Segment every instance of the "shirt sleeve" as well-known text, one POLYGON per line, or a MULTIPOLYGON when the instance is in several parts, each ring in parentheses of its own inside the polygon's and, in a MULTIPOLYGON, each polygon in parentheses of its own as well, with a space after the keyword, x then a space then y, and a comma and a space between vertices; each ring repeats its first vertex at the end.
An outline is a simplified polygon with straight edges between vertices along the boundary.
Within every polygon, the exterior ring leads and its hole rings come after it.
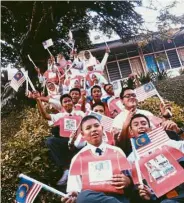
POLYGON ((82 188, 82 183, 81 176, 79 175, 70 175, 69 173, 67 185, 67 190, 66 188, 67 193, 74 191, 81 192, 82 188))
POLYGON ((63 113, 59 113, 55 114, 50 114, 51 118, 51 121, 53 124, 57 121, 64 116, 63 113))
POLYGON ((61 105, 60 101, 56 99, 51 98, 50 97, 49 102, 52 106, 54 108, 58 110, 61 110, 61 105))
POLYGON ((121 113, 115 117, 113 122, 112 127, 113 128, 121 129, 122 131, 123 125, 126 119, 126 115, 122 115, 122 113, 121 113))
POLYGON ((107 53, 106 52, 101 62, 101 65, 104 71, 104 66, 106 65, 109 54, 107 53))
POLYGON ((180 141, 170 140, 167 142, 167 145, 177 149, 183 153, 184 153, 184 141, 180 141))

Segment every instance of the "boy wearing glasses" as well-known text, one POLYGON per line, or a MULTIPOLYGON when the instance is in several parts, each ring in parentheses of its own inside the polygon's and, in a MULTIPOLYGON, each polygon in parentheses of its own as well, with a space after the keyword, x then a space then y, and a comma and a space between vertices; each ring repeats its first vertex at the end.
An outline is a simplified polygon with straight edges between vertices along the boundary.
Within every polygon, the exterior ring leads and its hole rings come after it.
POLYGON ((127 152, 127 146, 124 146, 125 141, 127 138, 128 134, 128 130, 131 118, 136 113, 142 114, 149 117, 154 115, 150 112, 146 110, 137 109, 137 105, 138 103, 135 92, 134 90, 127 87, 128 88, 122 88, 122 90, 120 94, 120 98, 125 108, 124 109, 121 113, 114 118, 114 121, 112 127, 117 130, 116 131, 116 133, 118 128, 120 133, 119 139, 118 139, 121 144, 121 148, 126 152, 127 152))

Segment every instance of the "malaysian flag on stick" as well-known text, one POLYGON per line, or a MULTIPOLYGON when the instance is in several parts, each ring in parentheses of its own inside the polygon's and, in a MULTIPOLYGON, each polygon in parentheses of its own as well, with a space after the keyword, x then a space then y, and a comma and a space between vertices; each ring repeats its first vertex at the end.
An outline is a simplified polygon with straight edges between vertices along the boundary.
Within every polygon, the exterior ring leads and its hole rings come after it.
POLYGON ((137 150, 138 155, 141 157, 147 154, 148 154, 154 150, 163 146, 164 145, 170 140, 167 134, 164 130, 163 127, 159 127, 148 133, 145 133, 141 135, 137 138, 134 138, 134 143, 135 147, 137 150))
POLYGON ((11 87, 16 91, 18 91, 19 88, 23 83, 26 79, 26 78, 22 71, 20 69, 14 76, 11 81, 10 84, 11 87))
POLYGON ((152 82, 150 82, 148 83, 143 85, 135 89, 137 98, 139 102, 143 101, 153 96, 158 94, 158 93, 155 87, 152 82))
POLYGON ((104 131, 111 132, 112 125, 113 121, 113 119, 108 117, 104 115, 102 115, 98 113, 92 111, 87 115, 92 115, 98 118, 104 129, 104 131))
POLYGON ((20 173, 19 178, 21 178, 18 189, 17 188, 16 197, 16 203, 33 203, 33 202, 38 194, 42 188, 48 190, 46 191, 54 192, 52 193, 57 194, 63 197, 66 197, 67 195, 49 186, 38 181, 23 174, 21 174, 20 173))
POLYGON ((16 195, 16 202, 19 203, 31 203, 33 202, 40 191, 42 187, 42 186, 38 184, 24 178, 21 178, 18 189, 16 195))

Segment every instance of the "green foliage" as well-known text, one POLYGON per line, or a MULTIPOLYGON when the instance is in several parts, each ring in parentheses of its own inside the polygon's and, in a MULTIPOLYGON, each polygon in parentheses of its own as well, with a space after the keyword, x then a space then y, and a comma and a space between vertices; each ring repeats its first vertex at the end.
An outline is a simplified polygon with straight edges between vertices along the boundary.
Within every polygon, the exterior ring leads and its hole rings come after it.
POLYGON ((139 77, 139 81, 140 81, 142 85, 148 83, 152 80, 152 73, 148 72, 146 73, 142 73, 137 77, 139 77))
MULTIPOLYGON (((44 183, 55 187, 57 180, 61 177, 61 173, 50 160, 47 147, 45 145, 45 139, 49 134, 49 130, 47 122, 41 118, 37 109, 28 107, 20 112, 15 111, 11 113, 6 117, 2 119, 2 167, 1 165, 2 172, 1 176, 2 192, 2 202, 12 202, 15 198, 15 192, 17 189, 19 179, 18 178, 18 174, 23 173, 44 183)), ((57 198, 50 193, 42 191, 39 196, 35 202, 41 202, 41 198, 45 199, 45 202, 56 202, 57 198)))
POLYGON ((166 100, 172 101, 181 106, 184 107, 184 75, 183 75, 176 77, 172 78, 168 78, 168 79, 162 81, 158 81, 158 84, 157 82, 156 87, 162 97, 168 99, 166 100))
MULTIPOLYGON (((142 109, 147 110, 153 113, 154 115, 159 116, 160 116, 160 111, 159 107, 161 102, 160 101, 158 98, 150 98, 148 99, 143 102, 139 104, 139 108, 142 109)), ((184 108, 178 105, 173 102, 170 102, 172 110, 172 114, 173 114, 172 120, 177 123, 180 127, 184 126, 184 108)))
POLYGON ((138 33, 138 29, 142 22, 141 16, 134 11, 135 3, 123 1, 79 1, 78 2, 72 1, 32 1, 28 2, 18 1, 3 1, 1 5, 2 16, 2 33, 1 31, 2 39, 6 42, 2 44, 2 62, 4 65, 8 63, 13 63, 19 60, 22 64, 26 66, 26 69, 33 70, 32 66, 27 57, 28 53, 41 69, 45 69, 46 63, 46 59, 48 55, 47 51, 42 47, 42 42, 50 38, 52 38, 54 42, 54 46, 50 47, 51 53, 55 54, 61 52, 67 52, 68 50, 65 45, 60 42, 61 38, 67 39, 69 29, 73 30, 74 39, 78 49, 88 48, 91 47, 88 33, 90 28, 100 28, 101 31, 109 34, 114 31, 125 41, 129 40, 134 35, 138 33), (93 15, 89 14, 93 11, 93 15))
POLYGON ((156 74, 155 72, 156 77, 155 77, 157 81, 164 80, 168 78, 167 74, 168 73, 164 70, 160 71, 159 70, 156 74))

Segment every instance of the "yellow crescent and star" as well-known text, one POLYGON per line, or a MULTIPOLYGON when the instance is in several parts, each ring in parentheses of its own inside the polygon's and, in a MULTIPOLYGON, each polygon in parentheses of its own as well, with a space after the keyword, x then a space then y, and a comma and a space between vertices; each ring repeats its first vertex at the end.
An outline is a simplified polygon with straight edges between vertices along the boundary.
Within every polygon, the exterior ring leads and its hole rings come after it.
POLYGON ((142 137, 141 137, 137 139, 136 140, 136 145, 141 147, 142 146, 143 146, 146 141, 146 139, 142 137))
POLYGON ((22 187, 25 187, 26 188, 26 192, 22 190, 22 191, 19 192, 19 197, 24 197, 25 196, 25 192, 26 194, 29 189, 29 185, 27 184, 22 184, 19 186, 19 190, 21 190, 22 187))

